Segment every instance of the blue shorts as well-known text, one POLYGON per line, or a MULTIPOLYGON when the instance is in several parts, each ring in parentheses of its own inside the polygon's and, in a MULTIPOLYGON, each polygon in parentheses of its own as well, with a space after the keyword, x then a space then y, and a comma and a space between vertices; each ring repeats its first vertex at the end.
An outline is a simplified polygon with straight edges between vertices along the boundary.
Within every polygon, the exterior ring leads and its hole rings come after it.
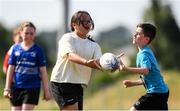
POLYGON ((134 105, 134 108, 137 110, 168 110, 168 105, 167 103, 169 95, 169 91, 168 93, 148 93, 140 98, 134 105))
POLYGON ((11 92, 12 98, 11 97, 10 101, 13 107, 14 106, 22 106, 22 104, 29 104, 38 105, 40 92, 40 88, 12 88, 11 92))
POLYGON ((77 101, 78 103, 78 109, 81 110, 83 109, 83 89, 81 85, 82 84, 75 84, 67 83, 63 83, 51 82, 51 86, 52 94, 54 98, 60 109, 61 109, 65 106, 68 105, 72 105, 76 103, 77 101))

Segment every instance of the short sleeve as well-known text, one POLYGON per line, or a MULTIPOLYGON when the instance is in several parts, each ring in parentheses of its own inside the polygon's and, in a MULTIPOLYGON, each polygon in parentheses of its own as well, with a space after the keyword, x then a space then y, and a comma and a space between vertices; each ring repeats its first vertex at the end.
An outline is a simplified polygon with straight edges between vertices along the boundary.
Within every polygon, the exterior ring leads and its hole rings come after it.
POLYGON ((9 50, 8 52, 10 56, 11 55, 13 48, 14 45, 12 45, 9 50))
POLYGON ((8 64, 12 65, 16 65, 16 58, 15 54, 19 54, 18 50, 16 49, 18 49, 18 45, 13 45, 10 49, 10 53, 8 54, 10 54, 8 62, 8 64))
POLYGON ((99 59, 102 55, 101 47, 97 44, 96 44, 94 56, 94 59, 99 59))
POLYGON ((141 54, 141 59, 140 63, 141 67, 151 69, 151 64, 150 59, 149 59, 147 54, 145 52, 141 54))
POLYGON ((37 64, 39 67, 46 66, 46 61, 44 53, 42 49, 40 48, 38 48, 37 55, 37 64))
POLYGON ((73 37, 70 36, 70 34, 66 34, 65 36, 64 34, 59 42, 58 46, 59 45, 58 49, 59 55, 59 56, 63 56, 62 57, 69 53, 74 52, 76 52, 73 40, 73 37))

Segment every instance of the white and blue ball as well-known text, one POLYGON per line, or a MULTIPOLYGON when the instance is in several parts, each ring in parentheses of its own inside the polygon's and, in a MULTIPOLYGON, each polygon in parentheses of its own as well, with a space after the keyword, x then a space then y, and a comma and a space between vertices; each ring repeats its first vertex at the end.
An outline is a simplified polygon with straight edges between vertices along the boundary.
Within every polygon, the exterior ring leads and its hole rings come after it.
POLYGON ((118 68, 119 66, 119 61, 117 56, 111 53, 104 53, 100 58, 100 64, 103 70, 113 70, 118 68))

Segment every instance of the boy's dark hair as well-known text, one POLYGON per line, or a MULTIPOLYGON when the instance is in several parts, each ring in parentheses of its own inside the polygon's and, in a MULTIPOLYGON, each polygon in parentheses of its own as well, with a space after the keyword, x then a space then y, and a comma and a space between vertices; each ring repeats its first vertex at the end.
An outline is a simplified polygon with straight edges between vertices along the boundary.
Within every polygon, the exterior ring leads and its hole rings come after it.
POLYGON ((156 27, 153 25, 149 23, 141 23, 136 26, 139 27, 143 29, 143 33, 145 37, 149 37, 150 39, 148 43, 148 44, 152 42, 151 41, 155 38, 156 34, 156 27))
POLYGON ((79 25, 81 24, 81 16, 84 14, 86 14, 90 16, 90 18, 92 25, 91 30, 95 29, 94 28, 94 23, 90 15, 87 11, 78 11, 72 16, 71 21, 71 25, 70 23, 71 27, 71 30, 74 31, 73 23, 75 23, 79 25))

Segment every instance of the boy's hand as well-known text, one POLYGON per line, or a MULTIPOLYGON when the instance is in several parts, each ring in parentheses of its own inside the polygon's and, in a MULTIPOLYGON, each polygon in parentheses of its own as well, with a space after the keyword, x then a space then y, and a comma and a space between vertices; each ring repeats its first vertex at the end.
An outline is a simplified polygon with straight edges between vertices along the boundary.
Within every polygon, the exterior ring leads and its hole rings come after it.
POLYGON ((121 58, 124 54, 124 52, 121 53, 117 56, 119 60, 119 69, 120 71, 124 69, 125 67, 124 63, 122 62, 121 58))
POLYGON ((119 60, 123 55, 124 57, 124 52, 120 53, 117 57, 119 60))
POLYGON ((124 79, 123 84, 125 88, 132 86, 132 82, 129 80, 125 80, 124 79))
POLYGON ((120 60, 121 62, 119 68, 120 72, 121 71, 125 69, 125 67, 124 63, 120 60))

